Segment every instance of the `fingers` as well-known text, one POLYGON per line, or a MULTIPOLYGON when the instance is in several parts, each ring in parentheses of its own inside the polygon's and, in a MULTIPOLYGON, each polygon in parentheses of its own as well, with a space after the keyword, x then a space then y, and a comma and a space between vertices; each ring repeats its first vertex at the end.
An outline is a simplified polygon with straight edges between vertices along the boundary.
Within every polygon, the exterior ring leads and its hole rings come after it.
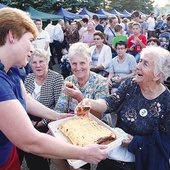
POLYGON ((58 117, 56 118, 60 119, 67 118, 67 117, 71 117, 75 116, 75 114, 69 113, 61 113, 63 114, 58 113, 58 117))
POLYGON ((89 155, 85 157, 85 161, 91 163, 96 164, 100 162, 102 160, 106 159, 108 155, 107 151, 105 150, 107 147, 107 146, 95 144, 94 144, 87 146, 88 154, 86 155, 89 155))
POLYGON ((87 105, 91 106, 91 104, 88 98, 84 98, 80 103, 82 105, 87 105))
POLYGON ((105 145, 98 145, 100 150, 101 148, 102 150, 107 149, 107 146, 105 145))

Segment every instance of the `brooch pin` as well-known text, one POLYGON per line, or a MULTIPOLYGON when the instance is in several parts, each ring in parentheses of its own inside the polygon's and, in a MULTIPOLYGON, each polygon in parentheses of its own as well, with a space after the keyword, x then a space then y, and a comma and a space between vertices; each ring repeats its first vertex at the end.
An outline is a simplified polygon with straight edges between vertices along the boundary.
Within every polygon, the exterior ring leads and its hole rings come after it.
POLYGON ((141 109, 139 112, 140 116, 145 117, 148 113, 149 112, 145 109, 141 109))

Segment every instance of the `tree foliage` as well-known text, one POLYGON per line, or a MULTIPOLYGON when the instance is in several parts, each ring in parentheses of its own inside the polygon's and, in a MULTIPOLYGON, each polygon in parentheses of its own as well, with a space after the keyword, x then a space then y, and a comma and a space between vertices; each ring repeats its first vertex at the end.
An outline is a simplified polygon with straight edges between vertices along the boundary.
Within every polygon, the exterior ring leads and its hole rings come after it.
POLYGON ((9 6, 15 7, 24 10, 29 6, 31 6, 36 9, 41 11, 54 13, 55 12, 56 12, 62 7, 70 11, 75 13, 81 9, 81 8, 85 7, 90 11, 96 12, 98 9, 102 8, 107 11, 109 11, 113 9, 113 8, 119 11, 123 11, 125 9, 128 11, 136 10, 136 9, 141 11, 145 13, 149 13, 153 11, 153 0, 28 0, 0 0, 0 3, 3 3, 9 6))

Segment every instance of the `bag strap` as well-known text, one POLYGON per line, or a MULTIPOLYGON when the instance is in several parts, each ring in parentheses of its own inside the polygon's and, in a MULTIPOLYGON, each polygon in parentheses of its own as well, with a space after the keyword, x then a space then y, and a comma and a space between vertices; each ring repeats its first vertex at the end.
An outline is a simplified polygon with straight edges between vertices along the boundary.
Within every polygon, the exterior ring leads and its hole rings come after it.
POLYGON ((116 35, 112 29, 111 28, 110 26, 109 28, 110 30, 114 36, 115 38, 116 36, 116 35))

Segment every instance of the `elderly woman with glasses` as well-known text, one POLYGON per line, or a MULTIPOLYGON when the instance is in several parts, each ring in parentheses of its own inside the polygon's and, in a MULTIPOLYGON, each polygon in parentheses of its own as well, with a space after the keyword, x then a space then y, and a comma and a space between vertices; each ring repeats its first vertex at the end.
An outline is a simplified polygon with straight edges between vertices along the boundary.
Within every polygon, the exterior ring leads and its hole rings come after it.
POLYGON ((94 39, 95 45, 90 48, 91 50, 91 56, 92 62, 91 67, 91 71, 97 72, 98 73, 105 77, 106 76, 108 75, 109 67, 110 61, 111 63, 112 55, 111 48, 107 45, 106 45, 102 42, 104 42, 104 35, 103 33, 98 31, 99 32, 94 33, 94 39))
POLYGON ((137 64, 135 59, 134 56, 131 55, 127 53, 127 46, 125 42, 124 41, 120 41, 116 43, 115 48, 116 48, 117 56, 111 60, 109 68, 109 74, 108 78, 107 83, 109 86, 111 90, 111 92, 114 92, 122 82, 128 78, 133 77, 131 76, 135 75, 136 66, 137 64))

